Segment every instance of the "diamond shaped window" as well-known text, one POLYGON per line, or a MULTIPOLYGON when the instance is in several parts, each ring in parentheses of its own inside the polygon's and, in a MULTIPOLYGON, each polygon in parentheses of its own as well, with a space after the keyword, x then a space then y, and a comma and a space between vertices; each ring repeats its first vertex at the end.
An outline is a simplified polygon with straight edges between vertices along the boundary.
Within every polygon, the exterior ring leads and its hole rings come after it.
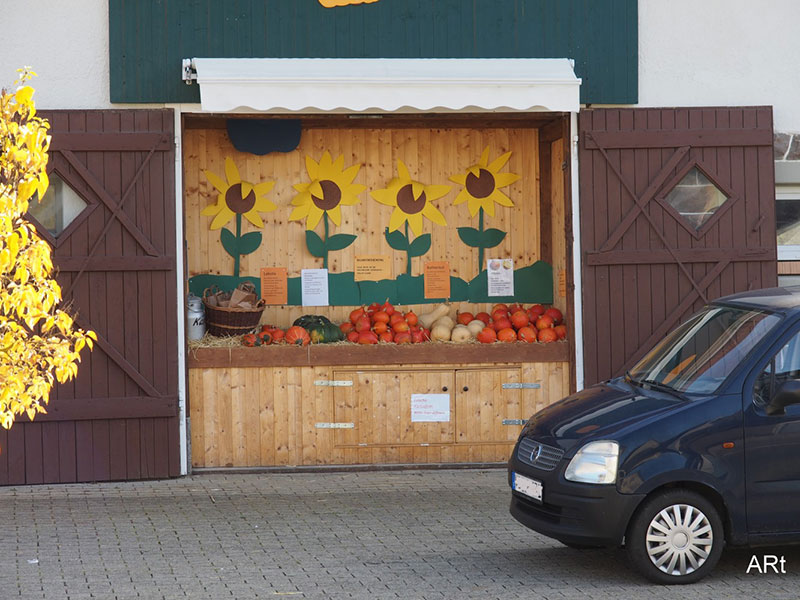
POLYGON ((31 199, 29 206, 29 212, 38 222, 42 226, 55 237, 59 236, 78 216, 87 206, 86 202, 56 174, 52 174, 50 178, 50 184, 41 201, 37 201, 38 195, 31 199))
POLYGON ((689 170, 686 174, 663 200, 677 211, 691 226, 695 230, 699 230, 728 199, 727 195, 718 188, 713 182, 709 180, 703 172, 695 166, 689 170))

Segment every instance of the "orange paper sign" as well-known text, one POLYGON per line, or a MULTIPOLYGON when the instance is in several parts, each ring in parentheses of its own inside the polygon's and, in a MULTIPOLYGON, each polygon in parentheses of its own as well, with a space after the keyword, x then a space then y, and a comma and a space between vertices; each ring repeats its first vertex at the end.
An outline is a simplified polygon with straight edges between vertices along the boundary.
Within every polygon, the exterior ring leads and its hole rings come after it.
POLYGON ((278 305, 287 304, 288 298, 287 273, 287 269, 279 267, 273 268, 269 267, 260 269, 261 289, 261 297, 267 304, 274 305, 278 305))
POLYGON ((378 281, 386 279, 391 279, 392 274, 391 265, 391 257, 387 255, 358 255, 354 257, 354 281, 378 281))
POLYGON ((449 261, 430 261, 424 263, 424 295, 426 299, 443 298, 449 298, 450 294, 450 272, 449 261))

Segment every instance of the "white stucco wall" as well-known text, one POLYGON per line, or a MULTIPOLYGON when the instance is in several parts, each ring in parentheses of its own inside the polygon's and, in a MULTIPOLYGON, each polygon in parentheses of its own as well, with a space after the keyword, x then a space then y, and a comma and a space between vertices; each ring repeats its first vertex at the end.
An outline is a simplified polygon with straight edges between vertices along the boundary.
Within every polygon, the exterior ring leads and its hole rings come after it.
POLYGON ((639 0, 639 106, 692 106, 773 105, 774 131, 800 132, 800 57, 797 32, 800 25, 800 0, 639 0))
MULTIPOLYGON (((773 105, 776 131, 800 132, 800 61, 797 50, 797 28, 800 23, 800 0, 639 0, 639 106, 773 105)), ((39 75, 35 82, 37 106, 41 108, 109 108, 108 0, 29 0, 1 8, 8 0, 0 0, 3 41, 0 56, 0 84, 8 86, 14 82, 16 68, 30 64, 39 75), (44 16, 32 28, 29 15, 44 16)))
POLYGON ((2 32, 0 59, 0 87, 11 87, 17 76, 16 69, 30 65, 38 75, 32 83, 36 90, 35 98, 37 109, 108 108, 112 106, 109 100, 108 0, 26 0, 22 2, 0 1, 0 21, 2 32))

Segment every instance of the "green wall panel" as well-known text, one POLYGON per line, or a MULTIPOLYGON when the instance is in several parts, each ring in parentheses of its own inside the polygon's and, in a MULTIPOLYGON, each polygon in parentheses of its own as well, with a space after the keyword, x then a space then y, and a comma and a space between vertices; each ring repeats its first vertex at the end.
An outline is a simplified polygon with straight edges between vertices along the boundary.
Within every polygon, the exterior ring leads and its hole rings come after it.
POLYGON ((199 57, 472 58, 573 58, 577 75, 582 78, 581 102, 636 104, 638 51, 637 0, 383 0, 370 4, 325 9, 315 0, 109 0, 111 85, 111 102, 199 102, 198 86, 184 84, 180 78, 181 58, 199 57))

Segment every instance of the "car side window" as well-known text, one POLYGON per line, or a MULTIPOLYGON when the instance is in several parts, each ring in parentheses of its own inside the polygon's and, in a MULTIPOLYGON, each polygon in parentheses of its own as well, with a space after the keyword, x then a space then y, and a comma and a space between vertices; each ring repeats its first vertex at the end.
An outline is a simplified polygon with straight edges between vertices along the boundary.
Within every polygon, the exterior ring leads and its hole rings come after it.
POLYGON ((756 379, 753 392, 754 403, 763 406, 769 403, 778 386, 785 381, 795 379, 800 380, 800 332, 790 339, 770 361, 756 379))

